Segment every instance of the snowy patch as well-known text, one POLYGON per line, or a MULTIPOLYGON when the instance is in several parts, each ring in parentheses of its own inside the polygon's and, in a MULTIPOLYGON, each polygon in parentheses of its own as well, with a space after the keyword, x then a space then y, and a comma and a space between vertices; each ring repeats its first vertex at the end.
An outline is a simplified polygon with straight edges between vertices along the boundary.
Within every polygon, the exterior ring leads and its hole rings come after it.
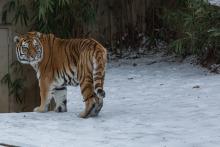
POLYGON ((209 0, 209 2, 213 5, 220 6, 220 0, 209 0))
POLYGON ((78 147, 88 146, 93 147, 187 147, 219 147, 220 143, 220 75, 209 73, 205 69, 193 65, 187 62, 180 63, 174 62, 172 57, 163 57, 155 55, 150 55, 142 59, 126 60, 127 59, 111 61, 108 65, 105 84, 106 98, 104 98, 104 106, 99 116, 95 118, 82 119, 77 116, 84 107, 82 97, 80 93, 79 87, 74 87, 68 88, 68 112, 64 113, 57 113, 53 112, 43 113, 22 113, 0 114, 0 143, 22 146, 35 147, 43 146, 60 147, 67 147, 71 146, 78 147))

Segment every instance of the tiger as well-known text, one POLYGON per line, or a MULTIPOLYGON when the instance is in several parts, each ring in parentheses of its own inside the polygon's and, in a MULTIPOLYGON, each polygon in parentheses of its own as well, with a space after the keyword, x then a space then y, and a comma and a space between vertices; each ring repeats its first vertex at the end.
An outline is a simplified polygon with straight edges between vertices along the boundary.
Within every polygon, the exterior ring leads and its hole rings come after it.
POLYGON ((81 93, 85 106, 84 110, 78 115, 82 118, 94 117, 98 115, 103 106, 103 99, 105 96, 105 92, 103 88, 104 84, 104 80, 107 61, 107 50, 99 42, 92 38, 82 39, 73 38, 71 39, 64 39, 57 37, 53 34, 47 34, 39 32, 34 31, 19 35, 14 37, 14 40, 16 48, 16 55, 19 62, 23 64, 28 64, 32 66, 36 73, 39 85, 40 91, 40 105, 32 110, 35 112, 47 112, 51 99, 54 99, 56 104, 54 111, 59 112, 67 112, 66 103, 67 101, 65 97, 61 98, 59 96, 60 91, 65 90, 67 86, 80 86, 81 93), (53 95, 58 94, 58 97, 53 95))

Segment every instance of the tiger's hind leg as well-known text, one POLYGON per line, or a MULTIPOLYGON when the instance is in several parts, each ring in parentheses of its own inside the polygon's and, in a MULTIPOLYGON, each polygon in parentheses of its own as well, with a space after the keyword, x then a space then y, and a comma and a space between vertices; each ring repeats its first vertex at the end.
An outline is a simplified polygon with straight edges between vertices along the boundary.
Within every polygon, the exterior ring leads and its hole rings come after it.
POLYGON ((85 109, 84 111, 80 113, 80 117, 83 118, 94 117, 98 115, 103 105, 103 101, 98 98, 94 93, 93 89, 93 84, 89 82, 88 83, 84 84, 86 83, 80 84, 81 86, 81 92, 84 98, 85 104, 85 109))
POLYGON ((91 49, 86 50, 82 53, 81 54, 80 59, 77 66, 77 72, 78 70, 77 77, 78 79, 80 84, 81 92, 84 98, 85 104, 85 109, 84 111, 80 113, 80 117, 84 118, 96 116, 98 115, 103 105, 104 92, 102 89, 103 89, 104 71, 105 62, 101 62, 106 60, 102 57, 103 55, 103 51, 98 49, 95 53, 93 49, 89 48, 91 49), (103 96, 100 96, 100 94, 103 94, 103 96), (94 56, 90 55, 94 54, 94 56))
POLYGON ((55 101, 56 105, 55 109, 53 110, 56 112, 67 112, 67 98, 66 100, 67 94, 67 89, 66 87, 62 87, 60 88, 55 88, 54 91, 53 97, 55 101))
POLYGON ((100 97, 95 96, 95 99, 96 103, 95 108, 93 112, 91 112, 91 116, 97 116, 101 110, 103 106, 103 98, 98 98, 100 97))
POLYGON ((93 86, 91 82, 87 80, 82 80, 80 83, 81 92, 83 96, 85 104, 85 109, 84 111, 80 113, 80 117, 82 118, 86 118, 90 116, 90 114, 93 110, 95 107, 95 99, 93 93, 93 86))

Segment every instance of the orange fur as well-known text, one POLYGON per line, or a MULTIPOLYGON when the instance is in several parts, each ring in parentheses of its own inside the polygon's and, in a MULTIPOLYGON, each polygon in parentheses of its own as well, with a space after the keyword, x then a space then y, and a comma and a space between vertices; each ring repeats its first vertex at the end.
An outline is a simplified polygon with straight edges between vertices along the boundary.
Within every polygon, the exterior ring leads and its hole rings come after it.
MULTIPOLYGON (((99 43, 93 39, 61 39, 56 37, 52 34, 42 34, 37 38, 39 39, 43 49, 43 57, 38 63, 34 64, 30 63, 32 66, 36 66, 35 69, 38 74, 40 90, 41 101, 41 105, 35 110, 39 112, 44 112, 50 100, 51 94, 55 87, 80 84, 81 92, 84 98, 85 104, 85 110, 79 115, 82 117, 88 117, 94 114, 89 114, 95 109, 99 112, 102 106, 102 99, 105 95, 103 88, 105 71, 105 67, 107 60, 107 52, 105 48, 99 43), (56 81, 64 81, 62 84, 56 81)), ((34 38, 36 38, 36 32, 32 32, 20 36, 19 41, 17 44, 17 52, 21 52, 22 48, 21 46, 22 42, 30 42, 28 47, 27 56, 28 60, 31 57, 35 58, 36 54, 36 48, 32 43, 34 38)))

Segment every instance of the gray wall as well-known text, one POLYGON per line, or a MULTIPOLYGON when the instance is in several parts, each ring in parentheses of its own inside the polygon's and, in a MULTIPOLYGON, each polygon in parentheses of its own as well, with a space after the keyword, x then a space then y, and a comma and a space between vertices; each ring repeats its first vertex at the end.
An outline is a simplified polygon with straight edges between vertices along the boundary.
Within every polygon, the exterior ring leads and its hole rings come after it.
MULTIPOLYGON (((8 71, 8 66, 10 61, 9 56, 9 42, 8 38, 9 34, 10 33, 8 28, 6 27, 0 26, 0 58, 1 59, 0 66, 0 80, 8 71)), ((8 90, 6 86, 0 85, 0 112, 8 112, 10 108, 9 107, 9 101, 8 90)))

